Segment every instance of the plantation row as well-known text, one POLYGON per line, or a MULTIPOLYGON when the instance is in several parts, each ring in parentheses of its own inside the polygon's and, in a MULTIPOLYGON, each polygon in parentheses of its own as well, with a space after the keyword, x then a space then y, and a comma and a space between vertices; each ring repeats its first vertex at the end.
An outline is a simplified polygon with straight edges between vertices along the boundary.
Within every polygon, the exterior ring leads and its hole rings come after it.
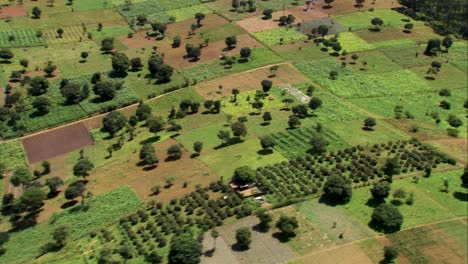
POLYGON ((390 178, 397 174, 424 170, 429 171, 442 163, 456 164, 454 160, 439 153, 415 139, 407 141, 389 142, 385 144, 376 144, 372 146, 356 146, 337 151, 319 155, 308 155, 277 164, 267 166, 257 169, 257 181, 261 189, 280 199, 287 199, 309 195, 317 193, 329 175, 337 175, 345 177, 355 183, 365 183, 371 180, 386 176, 390 178))
POLYGON ((126 217, 120 219, 118 228, 114 231, 103 229, 98 233, 90 233, 91 241, 97 237, 102 245, 93 244, 93 254, 86 256, 91 259, 96 258, 99 262, 120 259, 127 259, 140 256, 147 257, 165 247, 171 235, 177 235, 188 232, 195 234, 199 231, 202 233, 214 227, 222 225, 224 220, 231 217, 241 218, 249 215, 253 212, 250 207, 242 203, 242 199, 232 190, 221 182, 216 182, 205 188, 199 188, 195 191, 178 200, 174 199, 168 204, 157 203, 153 205, 146 211, 141 210, 126 217))
POLYGON ((26 29, 24 30, 4 31, 0 31, 0 47, 3 48, 24 47, 28 47, 41 46, 45 44, 44 40, 40 37, 36 31, 31 29, 26 29))

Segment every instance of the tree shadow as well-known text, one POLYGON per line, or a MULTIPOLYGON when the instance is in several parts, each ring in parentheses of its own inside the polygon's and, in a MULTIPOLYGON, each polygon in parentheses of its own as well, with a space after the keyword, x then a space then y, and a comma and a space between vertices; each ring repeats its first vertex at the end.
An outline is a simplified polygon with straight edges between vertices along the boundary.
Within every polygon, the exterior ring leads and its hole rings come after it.
POLYGON ((249 249, 248 247, 243 247, 236 243, 237 244, 233 244, 231 247, 232 250, 238 252, 243 252, 249 249))
POLYGON ((322 203, 333 207, 339 205, 343 205, 347 203, 348 201, 339 200, 329 197, 325 194, 324 194, 318 199, 319 203, 322 203))
POLYGON ((160 136, 153 136, 139 142, 141 143, 138 144, 143 145, 148 144, 152 144, 156 142, 160 139, 160 136))
POLYGON ((10 232, 17 232, 34 226, 37 224, 37 220, 39 213, 44 209, 40 209, 29 213, 22 217, 21 216, 11 221, 12 227, 9 231, 10 232))
POLYGON ((231 47, 226 47, 221 50, 225 52, 230 51, 236 48, 235 46, 231 47))
POLYGON ((386 201, 382 200, 384 199, 380 199, 370 198, 366 203, 366 205, 370 207, 375 208, 386 201))
POLYGON ((397 199, 393 199, 392 201, 391 199, 391 204, 395 206, 400 206, 404 203, 402 201, 397 199))
POLYGON ((166 156, 165 162, 167 162, 176 161, 180 159, 181 157, 172 156, 168 156, 167 158, 166 156))
POLYGON ((453 197, 461 201, 466 202, 468 201, 468 193, 465 193, 459 192, 458 191, 453 193, 453 197))
POLYGON ((362 130, 367 131, 374 131, 374 129, 369 127, 364 126, 363 125, 362 130))
POLYGON ((435 79, 434 77, 428 76, 423 77, 427 80, 432 81, 436 80, 435 79))
POLYGON ((276 232, 272 234, 272 237, 275 238, 282 243, 285 243, 291 240, 291 238, 295 237, 295 235, 293 236, 288 236, 283 233, 279 232, 276 232))
POLYGON ((263 126, 267 126, 270 125, 270 122, 264 122, 259 125, 263 126))
POLYGON ((257 150, 257 154, 262 155, 269 155, 273 153, 273 150, 271 149, 262 149, 258 151, 257 150))
POLYGON ((61 191, 53 191, 55 192, 50 192, 47 194, 47 198, 49 199, 53 199, 53 198, 57 197, 60 192, 61 191))
POLYGON ((202 254, 206 257, 212 257, 214 255, 215 249, 216 248, 212 248, 212 249, 207 250, 202 254))
POLYGON ((71 207, 78 203, 79 202, 75 200, 71 200, 71 201, 66 202, 61 205, 60 208, 62 209, 66 209, 71 207))
POLYGON ((237 144, 242 143, 245 141, 239 137, 233 137, 235 138, 231 138, 228 143, 223 143, 213 148, 216 150, 233 145, 237 144))
POLYGON ((197 157, 201 155, 198 153, 194 153, 190 155, 190 159, 191 157, 192 159, 197 157))
POLYGON ((150 164, 152 165, 145 165, 147 166, 143 167, 143 171, 149 171, 154 169, 159 165, 155 164, 150 164))
POLYGON ((269 231, 269 227, 267 227, 259 223, 255 225, 252 228, 254 231, 262 233, 267 233, 269 231))

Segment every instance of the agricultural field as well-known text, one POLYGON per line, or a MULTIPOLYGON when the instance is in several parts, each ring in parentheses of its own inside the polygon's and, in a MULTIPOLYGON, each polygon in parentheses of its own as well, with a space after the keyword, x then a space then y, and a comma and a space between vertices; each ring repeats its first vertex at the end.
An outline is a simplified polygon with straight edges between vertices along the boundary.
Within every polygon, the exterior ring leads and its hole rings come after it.
POLYGON ((463 264, 468 262, 468 159, 468 50, 465 13, 468 7, 464 1, 342 0, 251 0, 247 1, 229 0, 0 0, 0 187, 2 198, 0 209, 0 263, 98 264, 102 263, 261 264, 347 264, 434 263, 463 264))

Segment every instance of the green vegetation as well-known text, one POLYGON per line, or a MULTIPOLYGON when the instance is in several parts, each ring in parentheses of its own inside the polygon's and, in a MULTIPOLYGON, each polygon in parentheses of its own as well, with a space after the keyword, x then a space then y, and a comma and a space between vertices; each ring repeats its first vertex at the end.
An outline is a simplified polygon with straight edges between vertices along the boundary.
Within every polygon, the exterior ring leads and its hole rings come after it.
POLYGON ((279 44, 284 44, 296 42, 301 41, 307 39, 306 36, 293 28, 281 27, 277 28, 263 31, 257 33, 253 33, 253 36, 259 40, 259 41, 268 46, 271 46, 279 44))

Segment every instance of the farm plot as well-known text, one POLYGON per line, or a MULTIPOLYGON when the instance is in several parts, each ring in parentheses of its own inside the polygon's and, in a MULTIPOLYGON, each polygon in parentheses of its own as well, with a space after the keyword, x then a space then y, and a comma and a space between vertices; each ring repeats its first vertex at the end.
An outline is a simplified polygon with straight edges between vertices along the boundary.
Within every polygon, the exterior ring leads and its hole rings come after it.
POLYGON ((434 79, 430 78, 433 76, 428 75, 427 71, 431 66, 420 66, 411 68, 412 71, 422 78, 426 79, 427 83, 435 90, 446 89, 466 89, 468 81, 467 77, 468 77, 466 73, 453 66, 450 64, 443 63, 441 68, 439 72, 434 77, 434 79))
POLYGON ((28 165, 23 147, 20 141, 18 140, 13 140, 15 141, 11 141, 0 143, 0 162, 4 163, 6 165, 6 169, 8 170, 12 170, 16 168, 17 167, 27 166, 28 165))
MULTIPOLYGON (((247 91, 241 93, 236 96, 236 101, 233 100, 232 96, 224 97, 221 101, 221 109, 224 113, 229 115, 236 116, 260 112, 253 108, 251 104, 255 101, 254 99, 257 91, 247 91)), ((274 86, 270 91, 268 97, 263 101, 264 105, 263 104, 262 110, 268 110, 283 107, 282 99, 288 97, 288 96, 282 94, 280 89, 274 86)))
POLYGON ((375 74, 379 73, 397 71, 403 69, 399 65, 391 60, 378 50, 369 50, 363 52, 355 53, 360 57, 356 60, 352 60, 352 55, 348 55, 346 58, 347 66, 348 68, 352 69, 355 74, 375 74), (364 63, 366 64, 364 67, 364 63))
POLYGON ((170 20, 170 16, 165 11, 178 9, 198 4, 200 3, 196 0, 161 0, 156 2, 148 0, 134 3, 129 6, 122 4, 116 6, 117 10, 129 21, 136 18, 139 15, 147 15, 147 19, 151 22, 167 22, 170 20))
POLYGON ((308 37, 294 28, 281 27, 254 33, 251 34, 257 39, 264 44, 268 46, 272 46, 278 44, 283 44, 292 43, 305 40, 308 37))
POLYGON ((307 60, 320 60, 330 58, 330 54, 321 50, 319 45, 312 45, 308 42, 297 42, 293 44, 276 45, 271 47, 276 53, 286 60, 292 60, 296 61, 307 60))
POLYGON ((448 57, 450 63, 453 65, 466 73, 468 72, 468 50, 467 43, 465 42, 456 42, 451 48, 446 56, 448 57))
POLYGON ((430 27, 426 26, 420 22, 413 22, 414 27, 411 33, 407 33, 403 32, 403 27, 385 27, 385 29, 377 33, 369 30, 360 30, 353 32, 368 42, 371 43, 387 41, 399 41, 410 40, 418 44, 422 43, 426 43, 428 39, 433 38, 439 37, 430 27))
POLYGON ((363 7, 359 8, 356 4, 355 0, 342 0, 338 1, 335 1, 328 6, 324 1, 319 1, 315 3, 315 7, 331 15, 344 14, 357 12, 362 10, 377 9, 387 9, 400 7, 399 1, 389 0, 367 1, 363 1, 363 7))
POLYGON ((294 0, 284 0, 286 1, 278 0, 269 0, 267 1, 258 1, 257 3, 265 9, 271 9, 274 11, 281 10, 284 8, 289 9, 287 8, 293 7, 298 5, 298 1, 294 0))
POLYGON ((209 39, 211 43, 212 42, 223 40, 230 36, 235 36, 248 33, 242 28, 234 23, 226 23, 220 26, 214 27, 208 29, 204 29, 205 25, 202 26, 200 33, 200 37, 203 39, 209 39))
POLYGON ((22 30, 0 31, 0 47, 5 48, 19 48, 28 47, 41 46, 45 44, 43 39, 37 36, 37 31, 30 29, 22 29, 22 30))
MULTIPOLYGON (((402 41, 398 40, 397 42, 401 43, 401 45, 396 45, 399 44, 394 42, 390 43, 387 43, 380 48, 379 49, 383 54, 399 65, 404 68, 408 68, 416 66, 425 65, 429 65, 433 60, 432 58, 423 55, 424 50, 425 46, 416 45, 412 44, 408 45, 408 41, 402 41)), ((379 43, 375 43, 374 46, 379 46, 379 43)))
POLYGON ((26 10, 23 5, 13 5, 9 6, 2 6, 2 7, 0 11, 0 18, 7 18, 22 17, 26 16, 26 10))
POLYGON ((371 50, 376 48, 373 45, 368 43, 354 34, 350 32, 342 32, 344 33, 340 33, 338 37, 338 41, 341 45, 343 50, 348 52, 349 53, 360 51, 371 50))
POLYGON ((63 28, 64 33, 63 33, 62 37, 59 37, 56 29, 44 30, 43 33, 43 37, 48 44, 58 44, 74 42, 79 42, 83 40, 88 40, 87 33, 83 31, 83 27, 81 26, 70 26, 72 27, 67 27, 63 28))
MULTIPOLYGON (((384 22, 383 26, 385 27, 390 26, 401 27, 408 22, 409 18, 397 12, 392 10, 382 9, 378 9, 373 11, 364 11, 341 15, 334 16, 333 19, 346 28, 353 30, 358 30, 367 29, 371 27, 371 20, 376 17, 381 18, 384 22)), ((378 32, 375 34, 379 34, 378 32)))
POLYGON ((174 17, 176 22, 182 21, 188 19, 192 19, 196 13, 201 13, 206 15, 212 13, 212 10, 201 4, 197 5, 194 5, 166 11, 166 12, 170 17, 174 17))
MULTIPOLYGON (((282 132, 271 134, 271 136, 274 140, 276 144, 274 148, 280 152, 284 156, 290 159, 299 157, 304 155, 310 148, 309 142, 313 135, 317 133, 314 128, 296 128, 298 129, 289 130, 286 132, 282 132)), ((330 150, 336 150, 345 148, 349 146, 349 145, 342 141, 332 130, 325 129, 321 132, 328 141, 333 143, 326 149, 330 150)))
POLYGON ((303 33, 307 35, 307 34, 311 34, 312 30, 317 28, 321 25, 324 25, 328 27, 328 34, 331 35, 347 31, 348 30, 338 23, 332 20, 332 18, 328 17, 322 17, 324 18, 315 19, 307 21, 305 21, 300 25, 299 30, 303 33))
POLYGON ((256 1, 256 11, 252 12, 243 11, 241 7, 236 10, 232 8, 232 2, 231 0, 227 0, 207 1, 202 0, 201 2, 204 2, 204 5, 211 9, 216 13, 220 14, 227 19, 232 20, 239 20, 243 19, 247 17, 255 17, 260 16, 262 15, 263 7, 259 5, 258 1, 256 1))
POLYGON ((31 164, 38 162, 70 152, 74 150, 84 148, 85 146, 92 145, 93 141, 90 134, 85 126, 81 123, 77 123, 72 125, 50 130, 43 133, 38 134, 23 138, 21 141, 27 154, 28 159, 31 164))

